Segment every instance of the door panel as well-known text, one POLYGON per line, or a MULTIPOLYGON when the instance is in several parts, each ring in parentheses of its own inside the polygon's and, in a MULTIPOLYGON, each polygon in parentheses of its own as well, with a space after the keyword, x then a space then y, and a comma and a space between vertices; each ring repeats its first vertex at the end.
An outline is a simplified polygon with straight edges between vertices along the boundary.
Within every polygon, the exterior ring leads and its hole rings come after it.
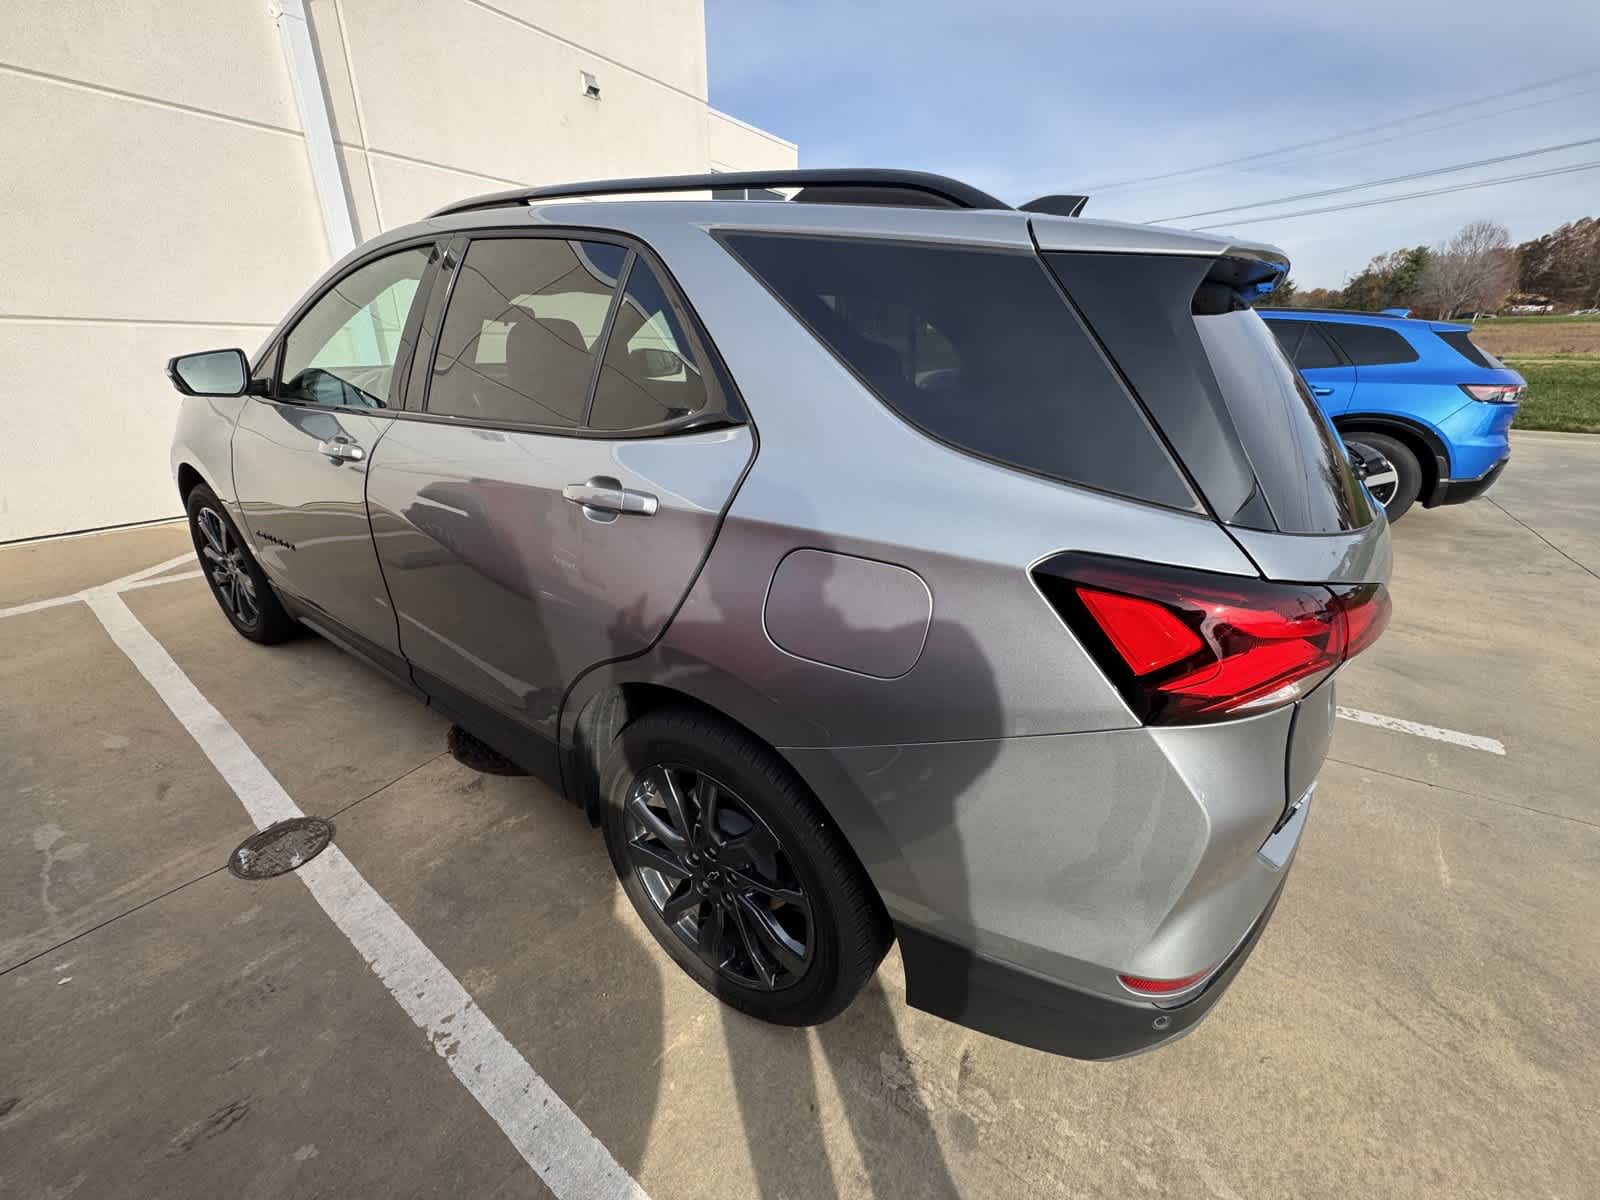
POLYGON ((395 623, 373 545, 365 498, 368 466, 379 442, 390 427, 397 369, 416 331, 410 315, 435 274, 433 245, 410 246, 361 264, 334 282, 300 315, 284 340, 272 396, 248 403, 235 429, 232 448, 235 490, 252 548, 274 584, 302 605, 333 620, 366 644, 358 647, 403 672, 395 623))
POLYGON ((394 619, 378 566, 366 510, 365 493, 369 459, 392 423, 388 418, 259 399, 246 406, 234 433, 234 477, 242 515, 257 559, 276 586, 337 621, 381 649, 397 655, 399 648, 394 619), (329 455, 350 453, 361 450, 362 459, 334 458, 329 455))
POLYGON ((426 689, 428 675, 553 740, 561 701, 572 680, 594 663, 644 650, 659 634, 685 595, 714 537, 723 510, 754 451, 748 426, 638 439, 598 440, 527 431, 494 430, 419 420, 399 420, 370 461, 367 496, 377 551, 399 619, 400 646, 426 689), (634 493, 634 509, 650 508, 641 498, 654 497, 653 513, 607 511, 582 504, 595 490, 564 495, 569 485, 612 491, 634 493))

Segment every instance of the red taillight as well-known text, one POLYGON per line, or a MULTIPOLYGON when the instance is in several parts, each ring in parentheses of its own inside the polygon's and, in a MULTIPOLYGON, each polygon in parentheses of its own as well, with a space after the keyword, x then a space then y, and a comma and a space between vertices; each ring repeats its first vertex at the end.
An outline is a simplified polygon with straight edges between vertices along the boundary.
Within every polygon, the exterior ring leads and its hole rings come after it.
POLYGON ((1042 590, 1073 627, 1141 719, 1154 724, 1183 724, 1218 720, 1272 708, 1305 696, 1345 660, 1375 642, 1388 620, 1390 605, 1386 590, 1379 584, 1329 587, 1278 583, 1071 553, 1042 563, 1034 574, 1042 590))
POLYGON ((1154 601, 1086 588, 1078 588, 1078 594, 1122 656, 1137 673, 1142 674, 1187 658, 1204 647, 1200 638, 1175 615, 1154 601))
POLYGON ((1477 385, 1461 384, 1461 389, 1473 399, 1481 402, 1505 404, 1514 404, 1520 401, 1523 391, 1522 387, 1514 385, 1477 385))
POLYGON ((1177 979, 1155 979, 1119 974, 1117 978, 1124 987, 1137 994, 1156 997, 1174 994, 1183 991, 1209 976, 1215 968, 1209 968, 1193 975, 1177 979))

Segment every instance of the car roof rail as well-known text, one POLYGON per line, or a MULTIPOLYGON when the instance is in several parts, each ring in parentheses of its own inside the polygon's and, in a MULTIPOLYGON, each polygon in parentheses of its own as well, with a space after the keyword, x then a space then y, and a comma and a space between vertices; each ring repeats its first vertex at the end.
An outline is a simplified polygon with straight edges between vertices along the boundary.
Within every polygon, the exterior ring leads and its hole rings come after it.
POLYGON ((1010 209, 1003 201, 966 183, 940 175, 913 171, 851 168, 736 172, 615 179, 515 189, 473 197, 442 207, 429 214, 431 218, 550 200, 600 196, 711 190, 716 191, 785 188, 801 188, 790 202, 836 203, 979 209, 1010 209))
POLYGON ((1086 195, 1060 194, 1048 194, 1037 198, 1019 206, 1020 210, 1069 217, 1076 217, 1080 215, 1090 198, 1086 195))

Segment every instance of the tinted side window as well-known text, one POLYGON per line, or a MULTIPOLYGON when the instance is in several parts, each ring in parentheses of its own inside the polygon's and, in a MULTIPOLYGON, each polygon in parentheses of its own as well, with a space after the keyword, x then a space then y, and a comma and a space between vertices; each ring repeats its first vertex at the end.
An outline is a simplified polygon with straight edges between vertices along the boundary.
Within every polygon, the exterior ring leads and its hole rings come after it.
POLYGON ((1066 481, 1186 510, 1199 507, 1189 488, 1135 403, 1033 254, 916 244, 754 234, 727 234, 725 243, 877 396, 904 418, 933 436, 977 455, 1066 481))
POLYGON ((589 423, 592 428, 608 431, 638 429, 661 424, 700 411, 707 404, 708 392, 703 363, 689 334, 687 320, 646 260, 636 256, 612 324, 589 423))
POLYGON ((594 369, 594 359, 626 252, 615 245, 547 238, 474 239, 458 272, 438 342, 427 403, 430 414, 571 428, 582 422, 594 369))
POLYGON ((279 380, 279 398, 296 402, 338 407, 384 408, 389 405, 393 371, 410 309, 429 259, 432 247, 417 247, 378 259, 347 274, 309 308, 286 338, 279 380))
POLYGON ((1339 345, 1356 366, 1395 364, 1416 361, 1420 356, 1404 337, 1394 330, 1374 325, 1356 324, 1330 324, 1319 327, 1339 345))
POLYGON ((1293 361, 1301 341, 1308 326, 1305 322, 1277 320, 1263 318, 1286 355, 1293 361))
POLYGON ((1340 367, 1346 365, 1335 350, 1327 341, 1317 326, 1307 324, 1306 333, 1298 348, 1293 360, 1297 368, 1301 370, 1340 367))

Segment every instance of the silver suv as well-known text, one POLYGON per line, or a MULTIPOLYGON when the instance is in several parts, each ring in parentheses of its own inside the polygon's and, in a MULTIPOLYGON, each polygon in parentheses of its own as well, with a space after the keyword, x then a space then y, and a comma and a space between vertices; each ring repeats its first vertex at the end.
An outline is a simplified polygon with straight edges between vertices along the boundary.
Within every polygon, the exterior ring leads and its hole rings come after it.
POLYGON ((185 399, 171 457, 199 555, 223 612, 242 636, 270 644, 307 626, 397 679, 481 746, 558 788, 601 826, 622 886, 655 939, 704 987, 745 1012, 785 1025, 821 1022, 843 1010, 898 938, 911 1005, 1015 1042, 1082 1058, 1120 1057, 1177 1036, 1213 1006, 1263 930, 1296 849, 1335 713, 1332 677, 1387 621, 1388 529, 1306 389, 1249 303, 1288 269, 1276 249, 1169 229, 1077 220, 1075 197, 1046 197, 1019 210, 949 178, 890 171, 812 171, 625 181, 514 191, 459 203, 365 244, 328 271, 249 360, 238 349, 178 357, 167 370, 185 399), (583 200, 605 194, 697 191, 713 198, 583 200))

